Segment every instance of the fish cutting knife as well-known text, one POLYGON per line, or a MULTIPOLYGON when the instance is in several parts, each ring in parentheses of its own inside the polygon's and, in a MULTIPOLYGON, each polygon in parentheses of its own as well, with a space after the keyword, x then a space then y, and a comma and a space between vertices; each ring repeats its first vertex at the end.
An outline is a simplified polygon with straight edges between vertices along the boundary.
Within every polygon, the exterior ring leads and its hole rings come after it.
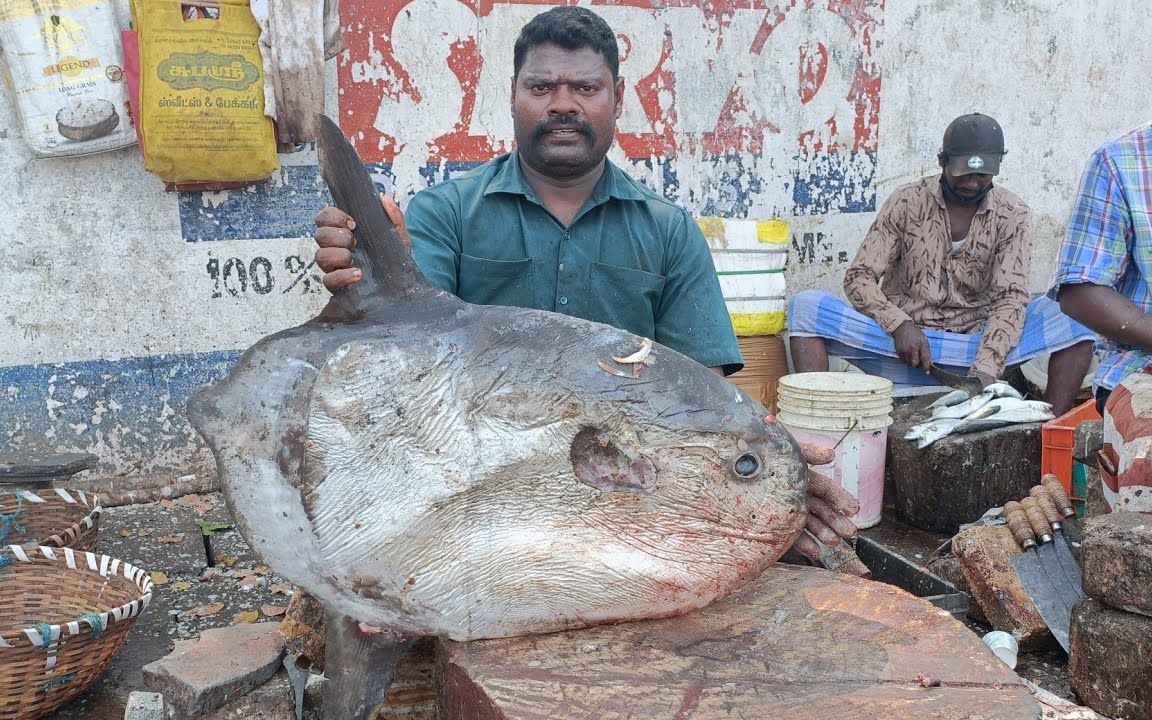
POLYGON ((1067 651, 1069 647, 1069 630, 1071 610, 1059 596, 1049 576, 1042 566, 1038 552, 1039 544, 1022 504, 1011 500, 1004 507, 1004 513, 1011 533, 1023 551, 1011 563, 1025 590, 1041 618, 1059 643, 1067 651))
POLYGON ((1076 592, 1070 579, 1061 567, 1061 563, 1056 551, 1053 532, 1045 515, 1035 497, 1030 496, 1024 498, 1020 503, 1037 540, 1038 546, 1036 552, 1056 594, 1067 611, 1069 623, 1072 609, 1083 595, 1076 592))
POLYGON ((1082 574, 1079 564, 1069 548, 1067 540, 1063 532, 1063 515, 1057 508, 1047 488, 1042 485, 1037 485, 1030 489, 1029 495, 1035 499, 1052 530, 1053 544, 1058 561, 1058 565, 1067 585, 1071 589, 1074 602, 1078 601, 1083 597, 1082 574))

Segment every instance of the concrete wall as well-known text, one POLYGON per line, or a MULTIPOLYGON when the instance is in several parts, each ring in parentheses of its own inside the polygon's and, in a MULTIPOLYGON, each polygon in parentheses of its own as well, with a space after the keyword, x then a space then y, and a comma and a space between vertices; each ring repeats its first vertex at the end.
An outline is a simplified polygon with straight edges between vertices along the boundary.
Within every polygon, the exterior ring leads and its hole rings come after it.
MULTIPOLYGON (((598 8, 620 33, 628 95, 613 159, 698 215, 789 219, 794 235, 789 287, 835 289, 877 207, 896 186, 933 170, 941 132, 953 115, 976 110, 995 115, 1005 127, 1010 151, 999 182, 1026 198, 1036 210, 1038 239, 1032 276, 1034 289, 1042 290, 1081 166, 1098 143, 1152 118, 1143 69, 1152 65, 1139 3, 1001 0, 966 2, 830 0, 701 4, 696 0, 636 2, 598 8)), ((0 454, 84 449, 101 455, 100 476, 127 476, 135 483, 165 482, 179 476, 210 474, 208 458, 183 419, 182 406, 190 390, 221 375, 256 338, 309 318, 326 299, 311 262, 311 217, 326 201, 311 150, 282 156, 283 167, 267 187, 219 193, 165 193, 133 149, 71 159, 36 159, 23 145, 11 102, 0 100, 0 214, 8 231, 0 255, 5 304, 0 313, 0 454)), ((451 0, 342 0, 348 51, 330 64, 330 102, 380 182, 402 196, 473 166, 508 147, 512 135, 508 109, 512 40, 521 23, 546 6, 536 2, 462 4, 451 0)))

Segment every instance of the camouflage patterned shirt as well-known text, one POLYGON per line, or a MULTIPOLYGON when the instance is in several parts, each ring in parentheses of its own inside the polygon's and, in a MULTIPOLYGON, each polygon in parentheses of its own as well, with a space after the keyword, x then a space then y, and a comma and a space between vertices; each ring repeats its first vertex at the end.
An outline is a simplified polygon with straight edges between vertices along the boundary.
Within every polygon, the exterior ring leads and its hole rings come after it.
POLYGON ((995 186, 978 206, 965 241, 953 251, 948 215, 937 175, 899 187, 880 209, 844 279, 845 296, 859 311, 875 319, 890 334, 909 319, 920 326, 958 333, 984 332, 972 368, 996 377, 1003 373, 1005 357, 1020 339, 1029 298, 1028 278, 1033 236, 1030 208, 1018 196, 995 186))

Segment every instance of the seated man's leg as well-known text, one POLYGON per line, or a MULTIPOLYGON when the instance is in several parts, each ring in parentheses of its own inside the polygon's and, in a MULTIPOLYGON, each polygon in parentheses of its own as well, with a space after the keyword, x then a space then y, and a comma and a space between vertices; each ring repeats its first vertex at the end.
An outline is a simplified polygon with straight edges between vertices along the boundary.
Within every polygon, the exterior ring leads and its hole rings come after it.
POLYGON ((1038 355, 1050 353, 1045 399, 1053 405, 1053 412, 1059 416, 1072 408, 1091 364, 1096 334, 1060 311, 1058 303, 1046 297, 1040 297, 1030 302, 1027 308, 1024 327, 1020 341, 1007 358, 1008 367, 1020 364, 1038 355))
POLYGON ((1105 499, 1111 510, 1152 512, 1152 375, 1147 370, 1127 376, 1112 392, 1105 403, 1102 457, 1100 471, 1105 499))
MULTIPOLYGON (((866 373, 890 378, 897 385, 939 385, 938 381, 918 368, 911 367, 898 360, 892 338, 872 318, 861 313, 844 300, 830 294, 816 291, 803 291, 790 298, 788 315, 789 343, 794 371, 801 372, 828 370, 828 356, 844 358, 866 373)), ((955 334, 927 331, 935 359, 939 356, 937 343, 941 338, 955 334)), ((965 365, 958 369, 961 375, 968 370, 965 365)), ((972 350, 968 355, 967 364, 971 363, 972 350)), ((963 339, 968 346, 967 336, 955 336, 963 339)))

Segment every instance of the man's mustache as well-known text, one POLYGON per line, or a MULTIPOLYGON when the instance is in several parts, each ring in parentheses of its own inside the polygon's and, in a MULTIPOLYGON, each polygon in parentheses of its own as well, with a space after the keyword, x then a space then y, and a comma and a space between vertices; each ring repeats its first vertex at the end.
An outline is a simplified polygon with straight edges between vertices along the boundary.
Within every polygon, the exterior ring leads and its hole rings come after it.
POLYGON ((594 132, 590 123, 582 119, 568 116, 560 116, 544 122, 537 125, 533 132, 533 139, 538 140, 546 134, 555 130, 573 130, 579 132, 589 139, 594 139, 594 132))

